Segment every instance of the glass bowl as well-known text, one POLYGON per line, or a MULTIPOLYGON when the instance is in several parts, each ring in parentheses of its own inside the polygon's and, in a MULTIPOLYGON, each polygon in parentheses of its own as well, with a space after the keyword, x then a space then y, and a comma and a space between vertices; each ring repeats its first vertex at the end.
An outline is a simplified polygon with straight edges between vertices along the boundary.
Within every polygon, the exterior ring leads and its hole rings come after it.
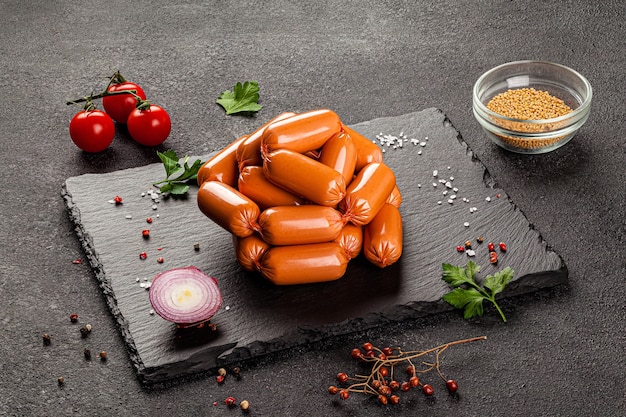
MULTIPOLYGON (((500 65, 484 73, 476 82, 473 89, 473 112, 476 119, 492 141, 503 148, 516 153, 531 154, 547 153, 568 143, 589 117, 592 98, 592 88, 587 79, 573 69, 555 63, 539 61, 517 61, 500 65), (505 116, 487 107, 494 97, 520 89, 532 89, 548 94, 554 98, 559 99, 572 110, 567 113, 556 117, 529 119, 525 116, 511 117, 514 115, 505 116)), ((545 105, 535 101, 534 105, 545 105)))

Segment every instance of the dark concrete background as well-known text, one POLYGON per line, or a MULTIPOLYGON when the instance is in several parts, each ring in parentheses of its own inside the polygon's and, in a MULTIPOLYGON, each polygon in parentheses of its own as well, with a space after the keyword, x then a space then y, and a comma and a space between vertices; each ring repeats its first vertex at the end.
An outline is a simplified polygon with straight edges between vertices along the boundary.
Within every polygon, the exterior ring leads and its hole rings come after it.
POLYGON ((222 401, 227 395, 249 400, 257 416, 330 415, 535 416, 624 415, 626 257, 625 253, 626 135, 624 103, 626 50, 625 3, 576 1, 314 2, 185 2, 137 1, 133 2, 7 1, 0 2, 0 174, 4 182, 0 213, 0 415, 32 416, 176 416, 241 415, 240 410, 227 410, 222 401), (175 128, 164 146, 180 153, 200 154, 216 150, 282 111, 332 107, 347 124, 434 107, 444 111, 488 170, 569 266, 570 286, 504 301, 508 324, 489 314, 479 320, 465 321, 455 312, 334 339, 244 364, 243 379, 217 386, 212 376, 147 390, 138 382, 119 334, 90 269, 70 262, 83 255, 59 193, 66 177, 145 165, 157 161, 154 149, 138 147, 121 131, 110 149, 99 155, 84 155, 69 141, 68 122, 78 108, 65 106, 65 100, 99 90, 115 68, 144 87, 150 98, 170 111, 175 128), (471 87, 482 72, 500 63, 521 59, 549 60, 571 66, 586 76, 594 88, 593 114, 578 136, 563 148, 542 156, 520 156, 501 150, 484 138, 471 113, 471 87), (355 395, 345 403, 325 393, 337 372, 358 370, 348 357, 350 348, 365 341, 419 348, 485 333, 487 341, 451 349, 445 356, 445 370, 459 380, 461 397, 453 399, 440 389, 432 402, 417 393, 397 408, 381 407, 371 399, 355 395), (227 116, 213 101, 237 81, 259 80, 264 109, 252 118, 227 116), (88 341, 93 350, 107 350, 108 362, 82 360, 83 341, 67 317, 75 311, 95 328, 88 341), (53 334, 53 345, 43 348, 41 336, 45 332, 53 334), (67 381, 63 388, 56 384, 61 374, 67 381))

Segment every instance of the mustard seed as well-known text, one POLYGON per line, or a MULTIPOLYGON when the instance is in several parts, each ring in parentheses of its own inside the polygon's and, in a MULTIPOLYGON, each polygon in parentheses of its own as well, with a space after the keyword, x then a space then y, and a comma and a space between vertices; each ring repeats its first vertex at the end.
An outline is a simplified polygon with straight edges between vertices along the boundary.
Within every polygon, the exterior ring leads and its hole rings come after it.
MULTIPOLYGON (((550 94, 546 91, 538 90, 531 88, 522 88, 518 89, 510 89, 493 97, 487 104, 488 109, 503 116, 520 120, 514 121, 498 119, 495 123, 509 130, 528 133, 536 133, 547 132, 564 127, 558 123, 532 123, 523 121, 538 121, 560 117, 573 111, 563 100, 550 94)), ((558 142, 563 137, 557 137, 542 139, 520 139, 504 135, 498 135, 503 141, 515 147, 528 149, 545 147, 558 142)))

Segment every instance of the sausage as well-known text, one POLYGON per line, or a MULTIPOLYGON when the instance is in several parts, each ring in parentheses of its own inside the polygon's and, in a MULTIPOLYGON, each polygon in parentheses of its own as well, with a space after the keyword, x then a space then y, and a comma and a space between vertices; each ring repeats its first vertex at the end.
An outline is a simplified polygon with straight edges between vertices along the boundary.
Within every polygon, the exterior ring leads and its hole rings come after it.
POLYGON ((381 162, 372 162, 364 167, 357 175, 350 184, 346 192, 344 200, 340 203, 339 208, 347 220, 358 226, 362 226, 370 222, 385 202, 396 184, 394 172, 385 164, 381 162))
POLYGON ((269 154, 263 164, 264 173, 269 181, 298 195, 316 204, 334 207, 344 198, 346 191, 345 181, 340 173, 318 161, 296 152, 285 149, 280 149, 269 154))
POLYGON ((363 249, 365 257, 372 263, 381 268, 388 266, 396 262, 402 254, 403 234, 401 213, 398 208, 386 202, 370 223, 364 227, 364 238, 363 249))
POLYGON ((267 243, 277 246, 306 244, 328 242, 334 240, 340 233, 344 225, 341 213, 330 207, 315 205, 303 205, 299 206, 278 206, 267 209, 260 214, 258 222, 260 234, 267 243))
POLYGON ((276 206, 300 205, 306 203, 303 199, 296 195, 284 189, 279 187, 267 180, 261 166, 246 166, 240 173, 238 183, 238 190, 251 199, 258 205, 261 210, 276 206))
POLYGON ((344 132, 339 132, 331 137, 322 147, 320 156, 318 160, 322 163, 333 168, 342 174, 346 183, 349 184, 353 177, 355 171, 357 150, 355 145, 350 136, 344 132))
POLYGON ((257 204, 243 194, 226 184, 218 181, 206 181, 200 186, 197 196, 197 202, 200 209, 203 213, 221 227, 239 237, 246 237, 250 235, 259 228, 257 221, 260 214, 260 210, 257 204))
POLYGON ((238 262, 245 270, 252 271, 257 271, 260 267, 260 260, 265 253, 271 246, 262 239, 258 234, 255 233, 243 239, 233 235, 233 242, 236 258, 238 262))
POLYGON ((341 122, 339 116, 333 111, 326 109, 321 109, 298 114, 295 116, 273 123, 264 130, 261 146, 262 155, 264 156, 278 149, 288 149, 299 153, 303 153, 321 148, 328 139, 336 133, 340 132, 341 128, 341 122))
POLYGON ((236 157, 236 151, 241 143, 245 141, 248 136, 244 135, 231 143, 203 164, 198 171, 197 178, 197 183, 199 186, 206 181, 220 181, 232 187, 236 187, 239 172, 236 157))
POLYGON ((387 199, 386 202, 391 204, 399 208, 401 206, 402 200, 402 195, 399 189, 396 184, 387 199))
POLYGON ((266 279, 277 285, 290 285, 315 283, 336 280, 344 276, 348 263, 348 259, 343 249, 335 242, 326 242, 306 245, 284 246, 278 246, 270 248, 261 259, 260 266, 261 275, 266 279))
POLYGON ((357 150, 357 160, 355 169, 356 173, 368 164, 374 162, 383 162, 383 156, 381 148, 372 141, 353 129, 345 125, 341 126, 345 132, 349 134, 356 146, 357 150))
POLYGON ((247 166, 251 166, 255 165, 260 166, 262 165, 261 151, 261 140, 266 127, 273 123, 296 115, 296 113, 290 112, 284 112, 273 118, 251 134, 241 143, 239 145, 236 151, 237 164, 240 172, 247 166))
POLYGON ((357 257, 360 253, 362 248, 363 240, 363 232, 362 227, 354 225, 351 223, 347 223, 342 229, 340 235, 334 240, 342 247, 346 254, 349 259, 353 259, 357 257))

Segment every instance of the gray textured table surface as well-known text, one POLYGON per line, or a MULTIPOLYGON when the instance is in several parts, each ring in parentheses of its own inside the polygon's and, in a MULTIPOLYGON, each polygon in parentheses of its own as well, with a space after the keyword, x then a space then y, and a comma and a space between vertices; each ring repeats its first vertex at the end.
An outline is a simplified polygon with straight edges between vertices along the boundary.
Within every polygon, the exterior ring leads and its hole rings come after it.
POLYGON ((626 260, 626 202, 624 105, 626 48, 625 5, 623 1, 515 2, 511 1, 375 2, 191 2, 135 1, 129 9, 127 2, 11 1, 0 1, 0 122, 0 172, 5 188, 0 204, 0 372, 0 415, 19 416, 80 415, 97 416, 195 416, 240 414, 240 410, 227 410, 222 401, 228 394, 251 402, 255 416, 328 415, 537 416, 624 415, 626 260), (569 267, 569 285, 505 300, 506 325, 493 315, 467 322, 454 311, 332 338, 266 356, 244 365, 240 382, 231 378, 219 387, 211 376, 147 390, 140 383, 114 319, 89 266, 70 262, 85 256, 58 191, 66 179, 88 173, 106 173, 158 162, 154 150, 137 146, 120 130, 112 147, 101 155, 84 155, 68 140, 68 122, 78 108, 65 106, 64 101, 99 89, 115 68, 143 86, 150 98, 170 111, 175 128, 162 150, 173 148, 180 154, 209 154, 282 111, 332 107, 348 125, 435 107, 442 110, 499 184, 569 267), (545 156, 520 156, 503 151, 485 139, 471 113, 471 87, 480 74, 499 63, 521 59, 542 59, 566 64, 587 76, 595 90, 591 118, 570 144, 545 156), (413 394, 397 408, 385 408, 359 395, 343 403, 324 392, 338 371, 355 371, 348 350, 365 341, 419 348, 482 334, 489 336, 486 341, 450 350, 445 357, 445 369, 460 382, 459 399, 449 398, 438 384, 435 402, 413 394), (263 110, 253 117, 229 117, 213 102, 222 91, 251 78, 260 82, 263 110), (108 361, 84 361, 83 348, 108 352, 108 361), (87 340, 80 337, 79 327, 86 322, 94 327, 87 340), (44 347, 40 336, 50 332, 53 345, 44 347), (79 326, 69 323, 71 312, 80 314, 79 326), (57 386, 57 377, 65 376, 65 386, 57 386))

